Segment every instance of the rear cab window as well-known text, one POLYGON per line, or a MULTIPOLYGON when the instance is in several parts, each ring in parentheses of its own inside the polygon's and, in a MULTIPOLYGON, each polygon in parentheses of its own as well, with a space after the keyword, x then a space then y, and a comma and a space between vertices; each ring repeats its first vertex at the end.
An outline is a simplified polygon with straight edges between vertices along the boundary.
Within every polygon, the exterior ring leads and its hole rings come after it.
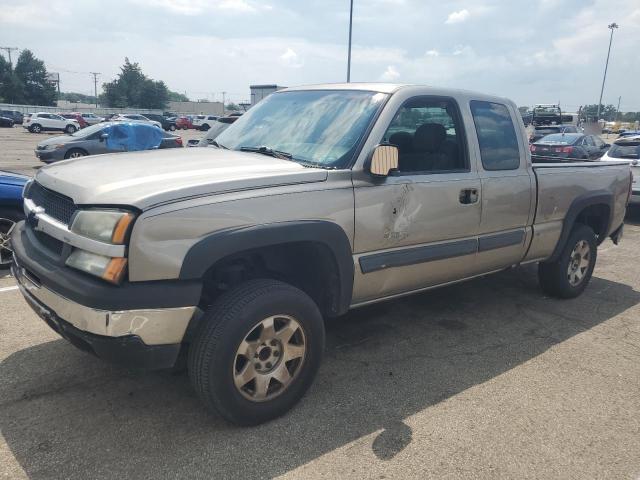
POLYGON ((520 168, 520 152, 518 139, 515 130, 513 120, 506 105, 492 102, 471 100, 470 105, 478 139, 482 164, 485 170, 514 170, 520 168))

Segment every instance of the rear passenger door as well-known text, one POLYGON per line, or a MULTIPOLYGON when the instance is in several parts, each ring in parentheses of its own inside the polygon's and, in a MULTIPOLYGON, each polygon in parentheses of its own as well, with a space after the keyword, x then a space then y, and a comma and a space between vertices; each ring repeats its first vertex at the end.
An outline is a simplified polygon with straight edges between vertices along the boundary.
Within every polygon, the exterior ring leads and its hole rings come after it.
POLYGON ((461 279, 473 274, 477 248, 477 234, 481 213, 480 182, 476 171, 472 169, 460 109, 454 99, 445 97, 422 96, 410 98, 400 106, 379 142, 395 144, 399 150, 399 168, 389 176, 355 187, 355 250, 360 271, 356 276, 353 302, 357 303, 461 279))
POLYGON ((534 202, 534 195, 531 169, 525 160, 524 141, 521 129, 515 127, 517 115, 509 105, 496 102, 471 100, 470 105, 471 113, 475 127, 478 152, 480 160, 479 173, 482 189, 482 211, 479 232, 477 267, 480 273, 504 268, 517 263, 525 256, 527 240, 531 232, 528 226, 534 202))

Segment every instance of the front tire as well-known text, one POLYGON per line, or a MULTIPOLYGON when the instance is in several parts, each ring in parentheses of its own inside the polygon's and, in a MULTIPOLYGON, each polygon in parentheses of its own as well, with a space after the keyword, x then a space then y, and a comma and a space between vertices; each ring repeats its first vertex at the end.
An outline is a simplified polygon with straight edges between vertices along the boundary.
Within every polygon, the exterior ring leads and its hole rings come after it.
POLYGON ((223 294, 205 314, 201 326, 189 351, 189 373, 194 389, 208 408, 233 423, 241 425, 256 425, 283 415, 297 403, 312 383, 320 365, 325 338, 322 316, 313 300, 301 290, 282 282, 268 279, 250 280, 223 294))
POLYGON ((89 154, 85 151, 80 149, 75 148, 77 149, 71 149, 65 154, 64 158, 67 159, 78 158, 83 157, 88 155, 89 154))
POLYGON ((12 251, 10 241, 11 233, 16 223, 24 219, 23 213, 18 210, 4 209, 0 209, 0 270, 8 268, 12 261, 12 251))
POLYGON ((174 125, 170 125, 169 128, 170 131, 174 131, 176 130, 176 126, 174 125))
POLYGON ((39 133, 42 131, 42 127, 38 124, 34 124, 29 127, 29 131, 32 133, 39 133))
POLYGON ((65 132, 68 134, 72 134, 76 132, 77 131, 76 127, 72 125, 68 125, 65 129, 65 132))
POLYGON ((540 284, 543 291, 549 295, 559 298, 574 298, 580 295, 586 288, 591 278, 597 258, 597 246, 595 233, 590 227, 580 224, 576 224, 558 258, 553 262, 539 263, 538 273, 540 284))

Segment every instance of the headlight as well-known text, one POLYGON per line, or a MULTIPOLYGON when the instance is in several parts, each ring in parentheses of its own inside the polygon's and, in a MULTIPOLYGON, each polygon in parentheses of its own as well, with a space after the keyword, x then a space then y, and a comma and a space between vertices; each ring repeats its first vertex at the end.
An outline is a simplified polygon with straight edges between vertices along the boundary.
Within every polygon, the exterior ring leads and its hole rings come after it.
POLYGON ((126 271, 127 259, 119 257, 115 258, 108 257, 96 254, 79 249, 75 249, 69 256, 65 263, 69 266, 101 278, 111 283, 119 284, 122 280, 126 271))
POLYGON ((135 217, 133 213, 124 211, 112 210, 81 210, 76 215, 71 227, 71 231, 79 235, 103 242, 114 244, 125 244, 128 233, 135 217))
POLYGON ((66 147, 66 145, 64 144, 50 144, 45 146, 45 149, 48 150, 60 149, 66 147))

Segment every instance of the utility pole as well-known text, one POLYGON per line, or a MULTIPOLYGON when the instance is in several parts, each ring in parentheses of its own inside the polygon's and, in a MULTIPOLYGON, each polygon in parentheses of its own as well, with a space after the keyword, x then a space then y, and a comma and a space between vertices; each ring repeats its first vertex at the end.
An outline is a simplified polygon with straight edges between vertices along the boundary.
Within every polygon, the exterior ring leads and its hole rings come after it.
POLYGON ((350 83, 351 56, 352 42, 352 30, 353 8, 353 0, 350 0, 350 6, 349 27, 348 50, 348 55, 347 78, 347 83, 350 83))
POLYGON ((615 119, 616 123, 618 120, 620 108, 621 98, 621 96, 619 96, 618 106, 617 106, 615 119))
POLYGON ((11 53, 12 51, 16 51, 20 50, 16 47, 0 47, 0 50, 4 50, 8 53, 8 57, 10 66, 11 71, 12 69, 12 60, 11 53))
POLYGON ((98 103, 97 86, 97 76, 101 74, 100 72, 89 72, 94 78, 94 89, 95 103, 96 107, 98 107, 98 103))
POLYGON ((600 96, 597 109, 597 115, 596 122, 599 122, 600 116, 601 106, 606 77, 611 48, 614 29, 620 28, 615 22, 608 25, 608 28, 611 30, 610 39, 607 57, 605 67, 603 79, 600 96))
POLYGON ((223 116, 225 115, 225 105, 226 91, 223 91, 222 94, 222 98, 223 98, 222 102, 223 116))

